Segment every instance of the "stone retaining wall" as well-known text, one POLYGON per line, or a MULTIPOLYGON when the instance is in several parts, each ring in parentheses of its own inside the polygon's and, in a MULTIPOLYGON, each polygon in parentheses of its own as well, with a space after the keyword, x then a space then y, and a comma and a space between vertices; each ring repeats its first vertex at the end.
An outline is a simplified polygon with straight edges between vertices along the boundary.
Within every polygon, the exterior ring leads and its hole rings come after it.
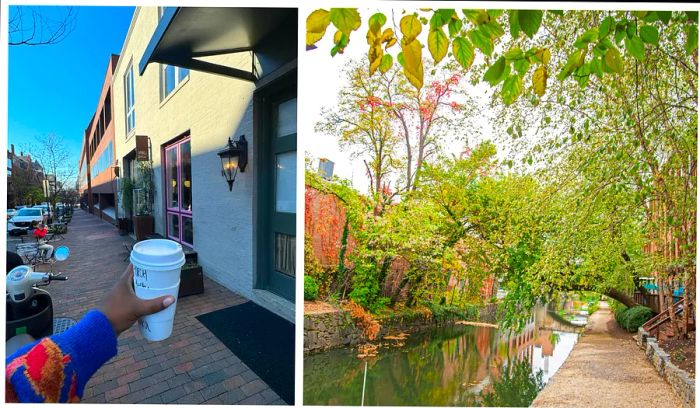
MULTIPOLYGON (((355 345, 364 341, 361 330, 356 327, 348 311, 342 310, 337 310, 332 312, 304 315, 304 353, 313 353, 335 348, 355 345)), ((447 324, 451 324, 456 320, 460 320, 455 316, 447 316, 438 320, 430 314, 414 312, 406 312, 391 315, 378 319, 381 329, 377 339, 380 339, 389 333, 404 332, 415 332, 447 324)), ((496 304, 491 304, 480 308, 478 321, 485 322, 495 322, 496 304)))
POLYGON ((656 338, 640 327, 636 337, 637 343, 645 352, 647 358, 657 370, 661 377, 665 379, 683 402, 685 408, 695 407, 695 379, 691 377, 686 371, 679 368, 671 361, 670 357, 658 344, 656 338))

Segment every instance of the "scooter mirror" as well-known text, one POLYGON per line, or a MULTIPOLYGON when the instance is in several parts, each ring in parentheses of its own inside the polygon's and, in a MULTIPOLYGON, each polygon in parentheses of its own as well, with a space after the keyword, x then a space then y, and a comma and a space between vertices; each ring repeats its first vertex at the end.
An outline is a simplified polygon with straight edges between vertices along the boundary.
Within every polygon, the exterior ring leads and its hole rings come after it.
POLYGON ((64 246, 59 246, 54 252, 54 256, 57 261, 64 261, 69 258, 70 251, 68 247, 64 246))

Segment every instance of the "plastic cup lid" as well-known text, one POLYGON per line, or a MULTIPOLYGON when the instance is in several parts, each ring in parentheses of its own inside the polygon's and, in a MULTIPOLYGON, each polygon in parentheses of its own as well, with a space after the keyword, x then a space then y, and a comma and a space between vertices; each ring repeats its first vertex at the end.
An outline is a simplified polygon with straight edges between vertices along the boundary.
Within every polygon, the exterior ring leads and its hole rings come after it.
POLYGON ((152 266, 160 269, 167 268, 179 268, 184 264, 185 260, 184 252, 181 245, 171 240, 163 239, 151 239, 136 243, 133 247, 131 254, 131 261, 146 266, 152 266))

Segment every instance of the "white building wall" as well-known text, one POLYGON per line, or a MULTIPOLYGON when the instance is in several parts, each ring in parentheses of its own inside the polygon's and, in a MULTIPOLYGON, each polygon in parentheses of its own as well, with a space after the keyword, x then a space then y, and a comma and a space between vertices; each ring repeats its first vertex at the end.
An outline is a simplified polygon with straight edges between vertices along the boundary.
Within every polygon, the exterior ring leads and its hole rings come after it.
MULTIPOLYGON (((255 86, 250 82, 203 72, 190 71, 189 78, 179 85, 164 101, 160 101, 159 64, 150 63, 142 76, 138 76, 138 65, 157 24, 156 7, 145 7, 137 9, 115 73, 114 88, 116 153, 121 163, 124 156, 135 148, 134 135, 126 135, 125 117, 124 75, 129 62, 133 60, 136 122, 134 134, 150 136, 156 188, 154 211, 156 232, 166 236, 163 196, 163 171, 161 159, 161 146, 189 130, 191 139, 194 243, 199 262, 207 276, 231 290, 294 322, 294 304, 269 292, 253 289, 254 273, 254 232, 253 206, 255 162, 252 103, 255 86), (229 136, 236 140, 243 133, 248 140, 248 165, 245 172, 237 175, 232 192, 221 173, 221 162, 216 153, 225 147, 229 136)), ((248 52, 207 59, 226 65, 244 69, 251 66, 251 56, 248 52)))

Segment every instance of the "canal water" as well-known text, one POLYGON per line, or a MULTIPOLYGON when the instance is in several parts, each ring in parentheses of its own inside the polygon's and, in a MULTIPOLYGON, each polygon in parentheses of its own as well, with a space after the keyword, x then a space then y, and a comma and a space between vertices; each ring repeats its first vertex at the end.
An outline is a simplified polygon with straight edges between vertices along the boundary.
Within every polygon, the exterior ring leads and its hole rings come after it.
MULTIPOLYGON (((578 340, 578 332, 553 318, 552 314, 543 308, 535 313, 521 333, 514 335, 499 329, 458 325, 411 334, 402 346, 381 347, 377 356, 365 360, 357 359, 357 348, 346 348, 305 356, 304 361, 304 405, 318 405, 467 406, 527 406, 546 383, 562 365, 578 340)), ((388 345, 394 341, 382 341, 388 345)))

